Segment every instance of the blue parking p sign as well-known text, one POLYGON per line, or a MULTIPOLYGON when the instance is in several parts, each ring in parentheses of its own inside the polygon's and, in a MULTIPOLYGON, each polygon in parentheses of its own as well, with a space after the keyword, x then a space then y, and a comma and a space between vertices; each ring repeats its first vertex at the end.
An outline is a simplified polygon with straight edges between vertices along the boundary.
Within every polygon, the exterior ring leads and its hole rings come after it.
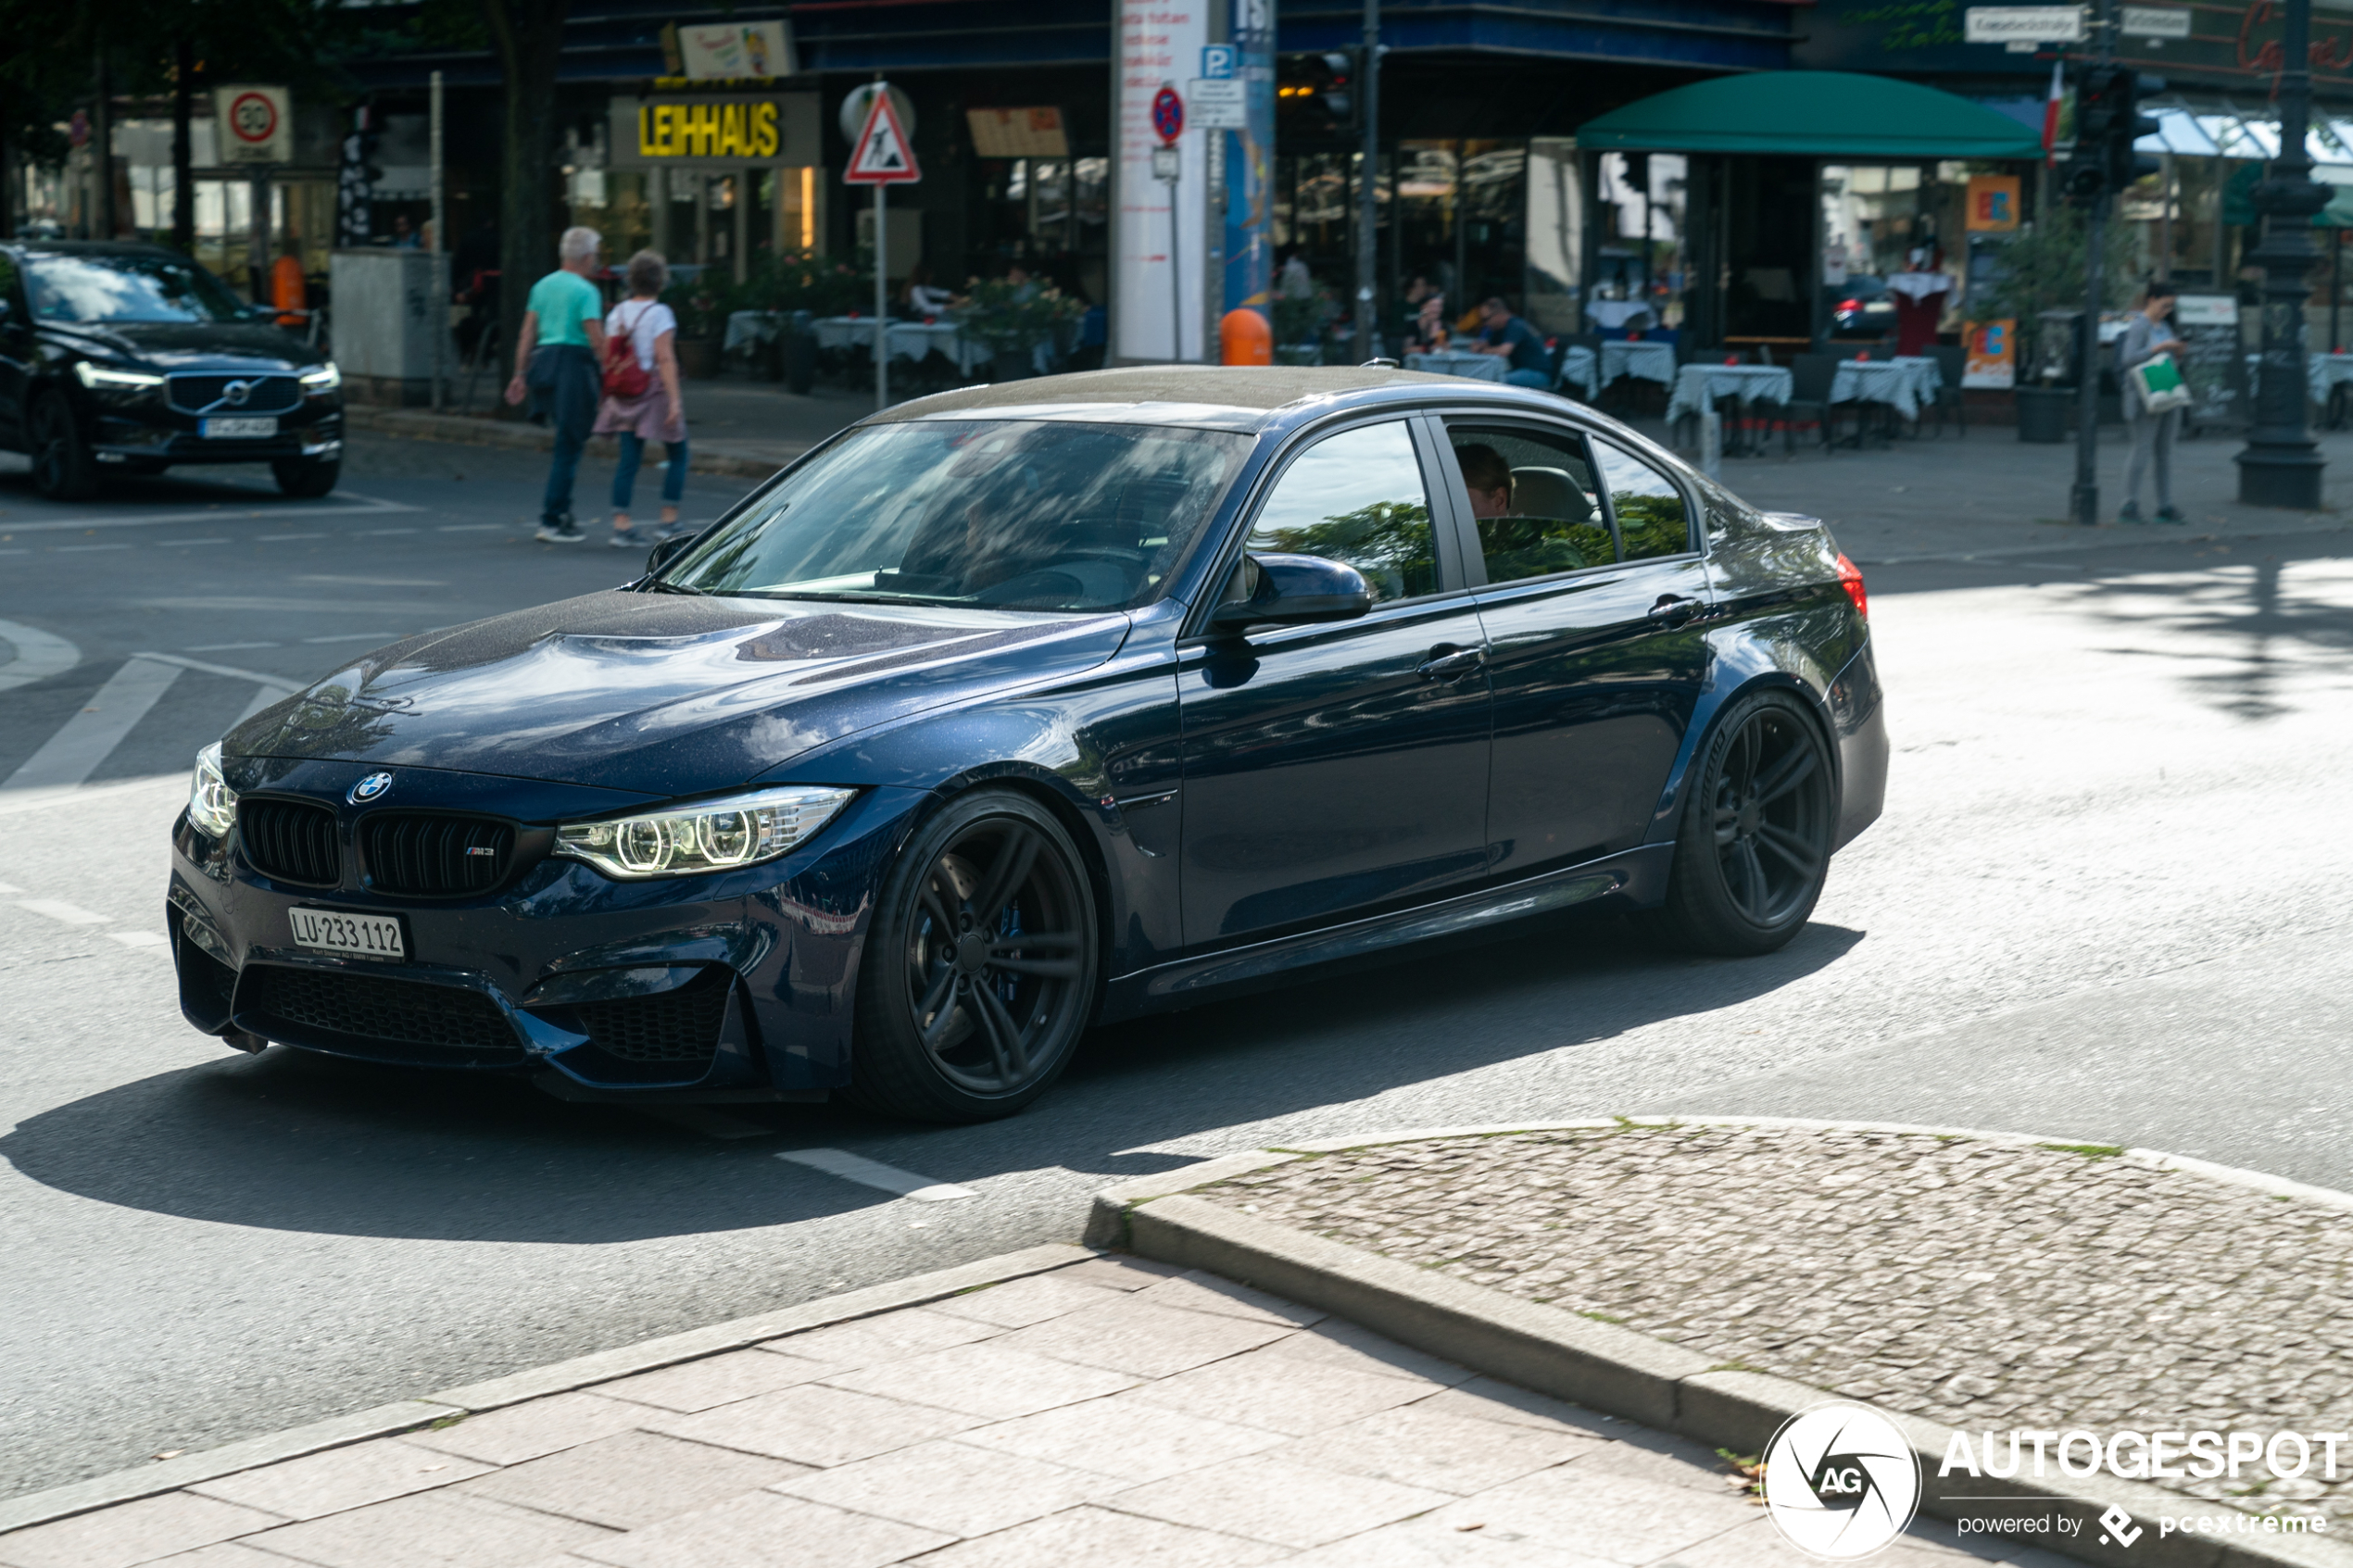
POLYGON ((1239 66, 1239 46, 1231 44, 1214 44, 1202 45, 1201 77, 1207 80, 1231 80, 1237 76, 1239 66))

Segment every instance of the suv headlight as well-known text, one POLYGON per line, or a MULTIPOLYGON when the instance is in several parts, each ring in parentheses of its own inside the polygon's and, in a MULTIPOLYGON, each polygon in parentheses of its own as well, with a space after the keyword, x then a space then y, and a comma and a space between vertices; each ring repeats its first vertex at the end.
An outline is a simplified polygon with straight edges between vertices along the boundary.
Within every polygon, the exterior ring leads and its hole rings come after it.
POLYGON ((108 368, 82 360, 73 364, 73 372, 82 384, 94 390, 133 391, 151 390, 163 386, 165 379, 162 375, 141 371, 108 368))
POLYGON ((661 811, 557 828, 555 854, 587 862, 612 877, 626 880, 692 874, 738 868, 779 858, 813 834, 857 793, 849 788, 786 787, 722 798, 661 811))
POLYGON ((332 361, 301 373, 300 383, 306 393, 324 393, 339 388, 342 379, 338 366, 332 361))
POLYGON ((212 838, 224 838, 235 824, 238 796, 226 784, 221 766, 221 745, 217 741, 201 749, 196 758, 191 784, 188 812, 191 822, 212 838))

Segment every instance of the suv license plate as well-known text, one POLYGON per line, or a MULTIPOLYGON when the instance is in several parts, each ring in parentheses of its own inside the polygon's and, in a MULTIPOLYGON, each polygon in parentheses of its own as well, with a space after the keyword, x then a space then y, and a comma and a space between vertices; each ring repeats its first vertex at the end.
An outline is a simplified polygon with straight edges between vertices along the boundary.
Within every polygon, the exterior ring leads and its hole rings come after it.
POLYGON ((278 433, 278 420, 273 417, 251 417, 231 418, 206 418, 200 421, 200 435, 206 439, 252 439, 275 437, 278 433))
POLYGON ((407 956, 402 924, 397 917, 353 914, 298 907, 288 910, 295 942, 301 947, 341 954, 403 960, 407 956))

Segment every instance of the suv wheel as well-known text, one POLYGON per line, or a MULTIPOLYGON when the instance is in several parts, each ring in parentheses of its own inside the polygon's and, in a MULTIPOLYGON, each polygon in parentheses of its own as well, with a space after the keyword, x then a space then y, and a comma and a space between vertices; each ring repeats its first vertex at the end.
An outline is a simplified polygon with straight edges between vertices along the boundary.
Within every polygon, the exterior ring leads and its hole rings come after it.
POLYGON ((31 445, 34 487, 39 495, 50 500, 75 501, 89 499, 98 492, 100 477, 94 456, 76 427, 70 408, 60 395, 52 392, 36 406, 31 422, 31 445))
POLYGON ((271 462, 272 471, 282 494, 295 498, 318 498, 329 495, 335 488, 339 479, 340 463, 338 458, 324 460, 282 459, 271 462))

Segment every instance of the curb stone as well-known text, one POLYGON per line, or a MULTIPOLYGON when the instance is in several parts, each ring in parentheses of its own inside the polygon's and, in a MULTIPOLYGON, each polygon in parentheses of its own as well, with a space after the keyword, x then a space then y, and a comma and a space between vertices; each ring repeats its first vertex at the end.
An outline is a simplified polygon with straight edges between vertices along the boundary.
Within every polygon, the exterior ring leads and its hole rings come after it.
MULTIPOLYGON (((1629 1117, 1413 1130, 1312 1140, 1233 1155, 1108 1188, 1096 1197, 1086 1234, 1089 1246, 1122 1248, 1148 1260, 1203 1270, 1346 1318, 1397 1341, 1525 1387, 1735 1452, 1761 1453, 1781 1424, 1804 1408, 1840 1395, 1766 1374, 1708 1363, 1700 1354, 1624 1326, 1597 1322, 1189 1196, 1193 1189, 1325 1153, 1437 1138, 1692 1125, 1928 1135, 2008 1145, 2093 1147, 2079 1140, 1946 1127, 1763 1117, 1629 1117)), ((2235 1515, 2232 1507, 2110 1475, 2035 1479, 1936 1475, 1956 1429, 1860 1400, 1902 1430, 1921 1464, 1923 1512, 1947 1519, 1998 1517, 2007 1500, 2081 1511, 2084 1529, 2071 1539, 2007 1534, 1996 1537, 2112 1568, 2353 1568, 2353 1546, 2327 1537, 2158 1535, 2154 1515, 2235 1515), (2113 1505, 2144 1524, 2133 1545, 2106 1544, 2095 1516, 2113 1505)), ((2353 1196, 2158 1151, 2130 1148, 2116 1158, 2353 1211, 2353 1196)))
MULTIPOLYGON (((345 411, 346 430, 406 438, 541 451, 553 450, 553 433, 544 427, 418 410, 347 405, 345 411)), ((766 480, 792 459, 787 455, 770 457, 708 449, 698 443, 690 446, 689 472, 710 475, 766 480)), ((587 449, 594 455, 610 456, 611 437, 594 437, 587 449)))
POLYGON ((336 1448, 370 1440, 738 1348, 782 1336, 940 1299, 972 1289, 1063 1267, 1095 1255, 1088 1248, 1055 1242, 524 1371, 4 1500, 0 1500, 0 1535, 336 1448))

